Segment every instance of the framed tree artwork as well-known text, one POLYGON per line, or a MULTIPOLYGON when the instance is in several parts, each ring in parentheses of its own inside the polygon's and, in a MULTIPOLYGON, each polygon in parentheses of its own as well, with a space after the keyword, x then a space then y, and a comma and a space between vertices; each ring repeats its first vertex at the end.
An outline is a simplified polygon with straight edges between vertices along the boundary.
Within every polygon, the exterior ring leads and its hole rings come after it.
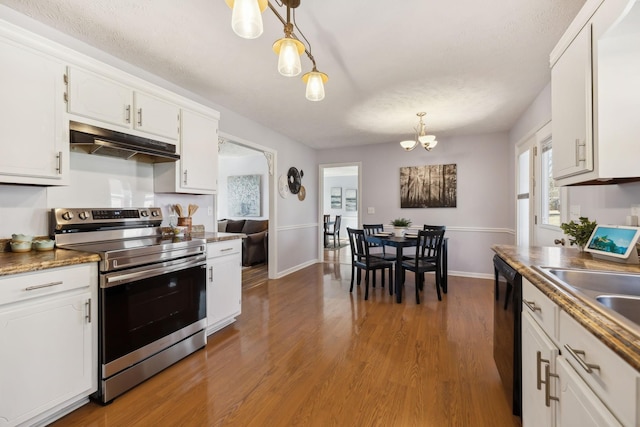
POLYGON ((457 164, 449 164, 445 165, 429 165, 414 167, 400 167, 400 188, 401 208, 422 208, 453 207, 457 206, 457 164))

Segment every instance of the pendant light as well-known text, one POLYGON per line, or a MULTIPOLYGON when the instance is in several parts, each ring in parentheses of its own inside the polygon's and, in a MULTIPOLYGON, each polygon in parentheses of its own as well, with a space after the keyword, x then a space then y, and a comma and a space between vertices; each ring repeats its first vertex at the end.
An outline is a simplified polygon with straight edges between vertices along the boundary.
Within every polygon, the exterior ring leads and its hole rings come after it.
POLYGON ((400 142, 401 147, 406 151, 410 151, 414 149, 419 143, 426 151, 430 151, 439 143, 436 139, 435 135, 427 134, 426 130, 426 126, 422 118, 427 114, 424 112, 420 112, 416 114, 419 118, 419 123, 414 129, 416 133, 414 140, 405 140, 400 142))
POLYGON ((259 37, 263 32, 263 23, 261 14, 266 8, 268 4, 268 0, 224 0, 232 10, 232 30, 239 36, 246 39, 253 39, 259 37))
POLYGON ((295 17, 295 10, 300 4, 300 0, 279 0, 278 5, 286 7, 286 21, 269 0, 224 0, 233 9, 232 18, 232 29, 240 36, 246 38, 256 38, 263 32, 261 14, 268 6, 284 26, 284 37, 276 41, 273 45, 273 51, 279 55, 278 64, 278 73, 288 77, 299 75, 302 69, 300 58, 303 52, 307 54, 313 65, 312 71, 303 75, 302 79, 306 84, 306 99, 313 101, 319 101, 324 99, 325 95, 324 85, 328 80, 327 74, 318 71, 311 50, 311 45, 297 25, 295 17), (294 28, 301 35, 308 45, 308 50, 294 32, 294 28), (291 12, 293 8, 293 20, 291 20, 291 12))

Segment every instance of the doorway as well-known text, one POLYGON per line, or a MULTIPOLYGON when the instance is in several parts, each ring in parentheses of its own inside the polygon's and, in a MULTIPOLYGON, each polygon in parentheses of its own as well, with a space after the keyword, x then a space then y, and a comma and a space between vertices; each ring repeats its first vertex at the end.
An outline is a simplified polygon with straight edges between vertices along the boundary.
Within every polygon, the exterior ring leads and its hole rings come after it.
POLYGON ((243 288, 256 286, 265 283, 270 278, 276 278, 276 232, 274 189, 276 183, 273 176, 276 162, 276 152, 266 147, 233 136, 220 133, 219 142, 219 155, 218 188, 216 199, 216 219, 250 220, 255 221, 268 221, 267 236, 265 243, 267 247, 262 261, 243 266, 243 288), (237 185, 243 185, 243 192, 237 189, 237 185), (239 200, 239 197, 250 197, 250 200, 239 200), (246 191, 247 185, 251 186, 251 191, 246 191))
MULTIPOLYGON (((354 163, 324 164, 319 166, 319 218, 320 244, 319 253, 323 255, 318 258, 325 260, 329 259, 335 262, 350 263, 350 249, 348 245, 348 239, 347 228, 358 228, 361 223, 361 172, 362 165, 359 161, 354 163), (329 215, 329 220, 333 222, 340 216, 340 224, 337 247, 333 247, 333 235, 328 240, 329 244, 325 248, 324 219, 325 215, 329 215)), ((332 226, 329 226, 330 231, 333 231, 332 226)))

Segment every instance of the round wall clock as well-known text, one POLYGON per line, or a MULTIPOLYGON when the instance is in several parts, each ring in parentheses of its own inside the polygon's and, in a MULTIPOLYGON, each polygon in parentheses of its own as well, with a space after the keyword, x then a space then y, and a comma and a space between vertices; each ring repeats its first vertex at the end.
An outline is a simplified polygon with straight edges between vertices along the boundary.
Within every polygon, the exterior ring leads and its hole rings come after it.
POLYGON ((289 188, 288 178, 284 174, 279 177, 278 184, 278 189, 279 193, 282 198, 287 198, 290 193, 289 188))
POLYGON ((304 186, 302 186, 301 185, 300 190, 298 193, 298 198, 301 202, 302 201, 305 199, 306 195, 306 190, 304 186))
POLYGON ((294 167, 290 167, 288 171, 288 185, 289 189, 292 194, 296 194, 300 191, 301 183, 301 177, 299 171, 294 167))

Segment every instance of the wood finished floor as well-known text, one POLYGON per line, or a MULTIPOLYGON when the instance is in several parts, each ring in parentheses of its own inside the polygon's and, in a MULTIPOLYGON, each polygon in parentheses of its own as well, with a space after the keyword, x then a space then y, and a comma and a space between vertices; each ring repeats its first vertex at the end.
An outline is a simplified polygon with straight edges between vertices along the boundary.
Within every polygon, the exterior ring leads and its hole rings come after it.
POLYGON ((405 290, 409 297, 399 304, 378 286, 367 301, 363 301, 363 288, 349 294, 350 264, 336 262, 348 260, 347 248, 325 252, 325 263, 311 266, 285 277, 243 290, 243 313, 234 324, 209 337, 207 346, 131 390, 106 407, 91 402, 58 421, 55 426, 401 426, 520 426, 519 419, 512 416, 492 358, 492 281, 486 280, 450 277, 448 294, 438 303, 431 276, 427 281, 420 306, 415 304, 413 276, 408 272, 405 290))

